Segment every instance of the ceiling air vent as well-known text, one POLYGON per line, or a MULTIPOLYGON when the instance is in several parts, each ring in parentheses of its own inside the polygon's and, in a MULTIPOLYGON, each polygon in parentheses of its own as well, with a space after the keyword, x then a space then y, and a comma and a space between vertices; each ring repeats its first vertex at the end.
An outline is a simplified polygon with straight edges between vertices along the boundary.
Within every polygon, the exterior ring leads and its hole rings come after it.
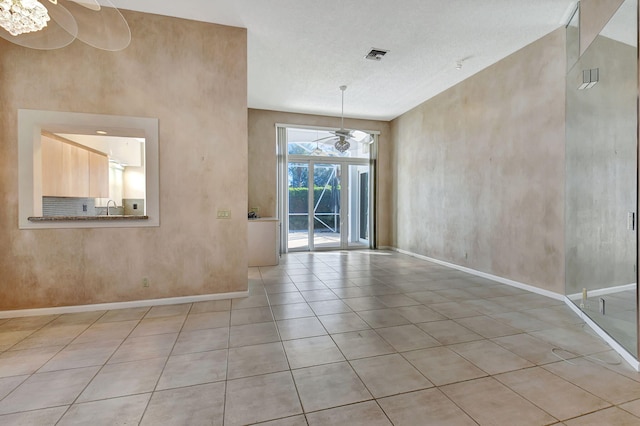
POLYGON ((385 54, 389 52, 388 50, 379 49, 373 48, 365 57, 365 59, 380 61, 385 54))

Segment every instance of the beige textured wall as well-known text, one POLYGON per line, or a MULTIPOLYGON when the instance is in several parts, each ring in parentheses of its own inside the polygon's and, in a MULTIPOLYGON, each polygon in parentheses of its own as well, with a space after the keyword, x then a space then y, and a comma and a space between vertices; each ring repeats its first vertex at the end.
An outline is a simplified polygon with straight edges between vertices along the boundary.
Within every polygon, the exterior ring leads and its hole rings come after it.
MULTIPOLYGON (((324 127, 334 127, 339 124, 339 118, 272 111, 249 109, 249 193, 248 208, 259 207, 261 217, 275 216, 277 211, 277 169, 276 146, 276 123, 324 127)), ((380 132, 379 141, 378 166, 378 201, 377 205, 378 225, 377 242, 378 246, 386 246, 390 245, 389 227, 391 211, 391 204, 390 200, 392 184, 391 174, 391 144, 389 126, 389 122, 349 119, 345 119, 345 127, 380 132)))
POLYGON ((0 309, 36 308, 239 291, 247 289, 247 227, 246 223, 247 171, 246 30, 197 22, 124 11, 132 31, 132 43, 125 51, 105 52, 76 41, 66 48, 50 51, 29 50, 0 40, 0 203, 0 309), (159 118, 160 184, 160 228, 116 229, 18 230, 17 112, 19 108, 155 117, 159 118), (220 208, 232 210, 231 220, 215 220, 215 213, 220 208), (148 277, 150 288, 143 288, 141 280, 148 277))
POLYGON ((602 30, 625 0, 580 0, 580 54, 584 53, 602 30))
POLYGON ((561 28, 486 69, 394 120, 391 124, 394 153, 395 182, 393 231, 394 245, 402 249, 560 293, 564 293, 564 199, 565 31, 561 28))

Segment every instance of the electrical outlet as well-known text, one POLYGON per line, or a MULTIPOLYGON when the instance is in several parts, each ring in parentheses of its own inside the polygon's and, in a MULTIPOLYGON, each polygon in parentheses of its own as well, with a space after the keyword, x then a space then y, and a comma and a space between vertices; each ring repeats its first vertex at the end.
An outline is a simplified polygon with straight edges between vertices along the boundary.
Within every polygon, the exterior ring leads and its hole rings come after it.
POLYGON ((149 283, 147 278, 143 278, 143 287, 147 288, 149 287, 149 283))

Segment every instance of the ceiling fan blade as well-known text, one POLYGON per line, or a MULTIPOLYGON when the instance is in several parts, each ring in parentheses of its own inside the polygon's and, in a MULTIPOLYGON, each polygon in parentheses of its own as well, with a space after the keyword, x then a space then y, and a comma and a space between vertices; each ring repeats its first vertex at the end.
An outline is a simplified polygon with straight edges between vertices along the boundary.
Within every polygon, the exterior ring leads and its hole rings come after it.
POLYGON ((374 140, 372 136, 368 134, 367 133, 366 137, 359 141, 361 144, 365 144, 368 145, 372 144, 374 140))
POLYGON ((347 138, 351 143, 368 145, 373 143, 373 137, 369 134, 363 132, 357 131, 355 131, 353 136, 349 138, 347 138))
POLYGON ((351 137, 359 141, 361 141, 370 137, 370 134, 362 131, 360 130, 355 130, 354 132, 353 130, 351 137))
POLYGON ((312 142, 322 142, 337 138, 337 136, 333 135, 335 136, 331 136, 311 141, 312 142))

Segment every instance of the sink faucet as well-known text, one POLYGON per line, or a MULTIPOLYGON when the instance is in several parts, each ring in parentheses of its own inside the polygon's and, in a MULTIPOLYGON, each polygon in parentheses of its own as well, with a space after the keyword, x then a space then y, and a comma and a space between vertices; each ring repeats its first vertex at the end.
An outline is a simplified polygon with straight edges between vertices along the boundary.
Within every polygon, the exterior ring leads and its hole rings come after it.
POLYGON ((113 203, 115 209, 116 207, 117 209, 117 205, 115 201, 113 200, 108 200, 106 208, 106 215, 109 216, 109 207, 110 203, 113 203))

